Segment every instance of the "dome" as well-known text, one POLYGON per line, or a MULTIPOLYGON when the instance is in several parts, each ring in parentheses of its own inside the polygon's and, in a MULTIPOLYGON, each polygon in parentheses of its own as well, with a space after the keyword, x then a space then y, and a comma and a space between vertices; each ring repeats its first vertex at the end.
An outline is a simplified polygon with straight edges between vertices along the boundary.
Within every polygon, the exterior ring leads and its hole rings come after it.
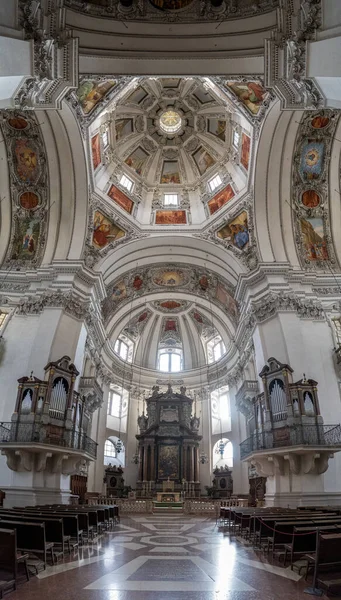
POLYGON ((206 227, 207 222, 223 215, 228 205, 237 203, 248 191, 248 181, 251 170, 252 119, 247 120, 244 103, 234 97, 228 82, 215 78, 167 77, 141 77, 129 82, 105 107, 92 123, 90 129, 91 144, 98 131, 105 136, 104 141, 105 166, 98 168, 97 162, 93 163, 95 191, 111 204, 116 213, 144 228, 161 228, 179 226, 182 230, 206 227), (239 161, 241 143, 245 144, 245 161, 239 161))

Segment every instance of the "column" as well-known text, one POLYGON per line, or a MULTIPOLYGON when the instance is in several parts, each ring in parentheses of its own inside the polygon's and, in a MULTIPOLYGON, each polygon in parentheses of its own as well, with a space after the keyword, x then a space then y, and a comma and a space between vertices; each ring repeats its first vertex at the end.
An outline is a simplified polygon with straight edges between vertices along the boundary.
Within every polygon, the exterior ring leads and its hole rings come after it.
POLYGON ((195 480, 194 469, 194 447, 192 446, 190 446, 190 481, 194 481, 195 480))
POLYGON ((106 439, 107 401, 108 403, 109 389, 109 385, 103 385, 103 403, 100 409, 94 413, 91 432, 91 438, 97 442, 97 460, 89 465, 88 486, 88 492, 94 492, 103 493, 104 487, 103 479, 104 477, 104 446, 106 439))
POLYGON ((148 446, 146 443, 144 446, 143 466, 143 481, 147 481, 148 465, 148 446))
POLYGON ((151 447, 151 455, 150 462, 151 460, 150 471, 150 480, 154 482, 155 480, 155 447, 154 443, 151 447))
MULTIPOLYGON (((135 488, 137 480, 141 480, 141 474, 142 468, 141 455, 140 458, 140 463, 137 465, 131 462, 133 456, 136 452, 137 448, 137 439, 136 441, 137 426, 138 410, 137 412, 138 403, 137 396, 130 392, 129 398, 127 422, 126 441, 125 464, 124 474, 125 484, 135 488)), ((140 447, 139 452, 142 451, 140 447)))
POLYGON ((139 446, 139 456, 138 475, 138 481, 142 481, 143 473, 143 447, 141 446, 139 446))

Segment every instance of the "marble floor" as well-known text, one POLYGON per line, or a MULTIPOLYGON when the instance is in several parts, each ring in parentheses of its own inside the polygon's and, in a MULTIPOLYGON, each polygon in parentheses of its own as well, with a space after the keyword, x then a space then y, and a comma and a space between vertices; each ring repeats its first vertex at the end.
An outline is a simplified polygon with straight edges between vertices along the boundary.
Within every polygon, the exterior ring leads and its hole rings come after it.
POLYGON ((303 591, 308 585, 299 574, 289 568, 284 568, 277 562, 271 563, 259 552, 229 536, 217 527, 214 520, 204 517, 188 517, 165 514, 150 516, 134 516, 123 518, 114 531, 106 534, 95 544, 83 547, 69 558, 53 567, 49 566, 28 582, 21 579, 17 590, 8 596, 9 600, 195 600, 301 600, 309 598, 303 591))

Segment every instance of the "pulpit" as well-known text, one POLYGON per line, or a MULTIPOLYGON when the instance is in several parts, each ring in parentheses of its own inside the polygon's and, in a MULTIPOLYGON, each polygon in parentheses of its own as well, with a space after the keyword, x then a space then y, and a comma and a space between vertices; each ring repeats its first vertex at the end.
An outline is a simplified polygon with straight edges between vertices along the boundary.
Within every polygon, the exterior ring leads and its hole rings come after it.
POLYGON ((139 495, 156 495, 160 493, 176 493, 180 499, 180 493, 183 489, 183 481, 188 482, 191 496, 200 496, 200 482, 199 445, 202 438, 199 434, 200 419, 192 413, 193 399, 185 395, 185 387, 180 388, 180 393, 174 393, 170 384, 166 393, 160 393, 158 386, 154 386, 152 396, 146 400, 147 412, 138 418, 140 433, 136 436, 139 448, 139 468, 138 479, 136 487, 139 495))

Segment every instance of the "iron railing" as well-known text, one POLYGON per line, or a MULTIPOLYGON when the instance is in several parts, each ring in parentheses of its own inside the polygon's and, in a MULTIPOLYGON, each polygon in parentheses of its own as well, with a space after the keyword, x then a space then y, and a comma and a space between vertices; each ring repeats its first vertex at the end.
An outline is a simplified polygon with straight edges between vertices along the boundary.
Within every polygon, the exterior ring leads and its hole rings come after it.
POLYGON ((264 432, 257 432, 240 444, 240 450, 241 460, 254 452, 262 450, 267 450, 279 448, 305 445, 310 446, 320 446, 332 447, 341 446, 341 425, 324 425, 320 424, 306 425, 301 424, 264 432))
POLYGON ((39 423, 3 422, 0 425, 0 445, 6 443, 38 443, 58 446, 69 449, 80 450, 88 454, 95 459, 97 455, 97 443, 80 431, 74 429, 69 430, 64 427, 54 427, 52 431, 48 425, 43 425, 39 423))

